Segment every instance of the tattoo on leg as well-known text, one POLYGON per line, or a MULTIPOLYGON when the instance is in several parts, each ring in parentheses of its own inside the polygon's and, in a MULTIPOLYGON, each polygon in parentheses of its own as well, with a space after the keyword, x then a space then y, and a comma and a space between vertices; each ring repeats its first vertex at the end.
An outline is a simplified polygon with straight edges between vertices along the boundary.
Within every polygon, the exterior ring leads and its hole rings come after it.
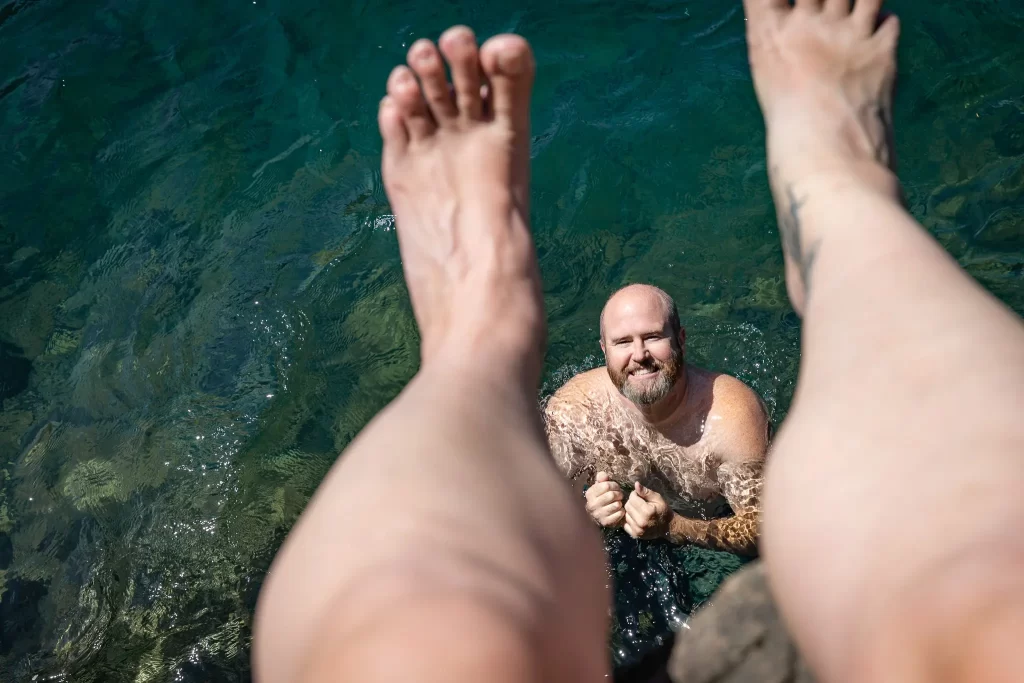
POLYGON ((780 206, 778 212, 780 233, 785 254, 799 265, 801 260, 802 248, 801 241, 799 211, 804 203, 797 199, 791 186, 786 186, 787 207, 780 206))
POLYGON ((820 245, 820 240, 815 240, 807 249, 806 253, 802 257, 800 265, 802 278, 805 290, 805 299, 809 296, 811 285, 811 273, 820 245))
POLYGON ((802 243, 801 228, 799 213, 807 199, 797 199, 792 186, 786 186, 786 195, 787 207, 780 206, 778 212, 780 233, 785 254, 797 265, 805 290, 809 295, 811 273, 820 245, 820 240, 813 242, 805 251, 802 243))

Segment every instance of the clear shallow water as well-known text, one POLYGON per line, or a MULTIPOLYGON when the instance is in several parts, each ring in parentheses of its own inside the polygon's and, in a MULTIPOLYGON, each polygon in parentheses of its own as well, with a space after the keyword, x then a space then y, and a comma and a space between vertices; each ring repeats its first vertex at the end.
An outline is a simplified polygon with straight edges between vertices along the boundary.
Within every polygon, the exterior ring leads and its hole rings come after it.
MULTIPOLYGON (((799 326, 785 299, 778 242, 764 171, 763 137, 746 67, 739 3, 681 2, 460 3, 368 2, 95 3, 16 0, 0 8, 0 679, 90 681, 247 681, 251 613, 263 574, 277 546, 339 451, 416 370, 417 341, 379 170, 379 143, 373 119, 386 75, 412 41, 461 20, 484 36, 514 29, 534 42, 539 66, 534 111, 534 213, 551 333, 544 393, 596 360, 597 315, 607 293, 627 281, 653 281, 676 296, 689 332, 690 360, 741 376, 763 394, 777 424, 787 411, 796 375, 799 326)), ((911 209, 975 277, 1019 312, 1024 312, 1024 25, 1024 9, 1014 0, 906 2, 892 5, 905 21, 897 120, 901 172, 911 209)), ((665 558, 655 552, 651 587, 623 591, 620 627, 639 634, 625 639, 634 653, 653 643, 681 593, 698 602, 736 562, 728 557, 665 558)))

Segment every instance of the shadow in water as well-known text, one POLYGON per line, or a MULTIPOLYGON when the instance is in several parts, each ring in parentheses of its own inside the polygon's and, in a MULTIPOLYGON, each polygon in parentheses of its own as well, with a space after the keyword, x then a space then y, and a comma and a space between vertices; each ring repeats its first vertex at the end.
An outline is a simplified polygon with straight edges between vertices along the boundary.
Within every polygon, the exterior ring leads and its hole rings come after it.
POLYGON ((24 357, 22 349, 16 345, 0 341, 0 401, 14 396, 24 391, 28 385, 28 381, 32 366, 31 361, 24 357))

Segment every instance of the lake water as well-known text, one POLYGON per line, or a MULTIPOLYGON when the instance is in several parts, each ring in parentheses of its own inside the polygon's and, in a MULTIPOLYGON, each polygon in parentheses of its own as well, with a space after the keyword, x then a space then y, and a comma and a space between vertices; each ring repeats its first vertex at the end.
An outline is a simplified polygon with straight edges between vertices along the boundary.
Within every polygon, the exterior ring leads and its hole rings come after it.
MULTIPOLYGON (((598 364, 597 318, 606 295, 627 281, 653 282, 676 296, 689 336, 690 360, 743 378, 763 396, 777 425, 789 408, 798 360, 799 322, 785 298, 780 247, 765 175, 763 133, 747 69, 739 2, 632 1, 496 2, 138 1, 0 0, 0 247, 0 681, 248 681, 252 609, 270 559, 329 466, 371 416, 395 395, 416 370, 418 341, 402 277, 392 218, 381 184, 375 113, 387 73, 414 39, 463 21, 483 36, 515 30, 533 41, 538 63, 533 139, 533 216, 551 333, 543 393, 548 394, 575 372, 598 364)), ((901 174, 912 212, 985 287, 1024 313, 1024 6, 1017 0, 906 0, 892 4, 904 25, 896 119, 901 174)), ((623 579, 614 655, 625 663, 649 647, 740 563, 733 557, 634 546, 614 537, 609 543, 636 561, 641 584, 623 579)))

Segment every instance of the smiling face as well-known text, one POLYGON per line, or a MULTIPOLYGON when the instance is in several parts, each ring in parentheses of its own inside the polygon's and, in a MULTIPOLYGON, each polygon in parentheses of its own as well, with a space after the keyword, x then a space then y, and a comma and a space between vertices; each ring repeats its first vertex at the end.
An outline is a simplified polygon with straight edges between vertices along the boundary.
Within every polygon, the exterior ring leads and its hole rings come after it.
POLYGON ((650 406, 667 396, 679 378, 684 366, 683 347, 684 333, 680 327, 674 305, 668 295, 659 289, 645 285, 634 285, 619 291, 610 298, 602 314, 602 346, 609 375, 613 383, 626 398, 640 406, 650 406))

